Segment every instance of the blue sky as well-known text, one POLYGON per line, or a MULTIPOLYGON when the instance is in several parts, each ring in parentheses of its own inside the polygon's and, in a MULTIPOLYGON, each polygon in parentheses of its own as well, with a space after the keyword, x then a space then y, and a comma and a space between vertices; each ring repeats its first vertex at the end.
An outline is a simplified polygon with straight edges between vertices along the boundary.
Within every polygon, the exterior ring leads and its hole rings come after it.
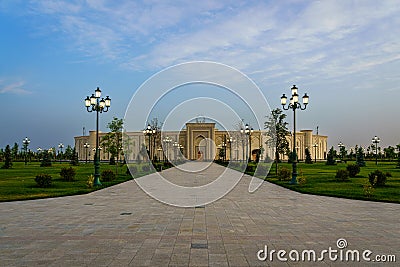
MULTIPOLYGON (((383 146, 400 144, 400 128, 397 117, 400 94, 400 6, 398 1, 337 1, 169 1, 107 1, 103 0, 71 1, 32 1, 2 0, 0 4, 0 59, 0 92, 2 128, 0 132, 0 147, 20 141, 27 135, 31 140, 31 149, 55 146, 60 142, 73 145, 73 136, 82 134, 83 126, 87 131, 95 128, 95 116, 85 111, 82 100, 99 86, 112 100, 111 111, 101 115, 100 128, 106 131, 106 125, 114 116, 123 117, 130 99, 137 88, 152 75, 171 65, 194 60, 209 60, 229 65, 245 73, 261 88, 271 108, 279 107, 282 93, 289 94, 292 84, 298 85, 300 96, 306 91, 310 97, 310 104, 306 111, 299 112, 297 124, 300 129, 315 129, 318 125, 321 133, 329 136, 329 144, 336 146, 340 140, 348 146, 368 145, 374 135, 379 135, 383 146)), ((288 120, 292 126, 291 114, 288 112, 288 120)))

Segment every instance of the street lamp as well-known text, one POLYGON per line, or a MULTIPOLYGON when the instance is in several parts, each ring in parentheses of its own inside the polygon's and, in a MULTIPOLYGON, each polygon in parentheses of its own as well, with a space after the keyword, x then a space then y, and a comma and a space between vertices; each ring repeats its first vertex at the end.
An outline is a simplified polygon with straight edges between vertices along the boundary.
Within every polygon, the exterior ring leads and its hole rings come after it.
POLYGON ((40 148, 37 148, 37 157, 40 162, 41 156, 42 148, 38 147, 40 148))
POLYGON ((61 163, 61 159, 63 152, 64 145, 61 143, 58 145, 58 148, 61 150, 61 154, 59 154, 60 158, 60 165, 61 163))
POLYGON ((172 139, 168 136, 164 138, 163 141, 165 145, 165 148, 166 152, 164 152, 164 161, 166 162, 168 160, 169 156, 168 154, 169 150, 169 145, 172 141, 172 139))
MULTIPOLYGON (((149 137, 149 157, 151 161, 154 160, 154 154, 155 154, 152 148, 152 142, 151 142, 153 135, 157 134, 156 133, 156 129, 151 127, 149 123, 147 127, 147 128, 143 130, 143 133, 149 137), (153 154, 153 158, 152 156, 153 154)), ((155 138, 153 138, 154 140, 154 144, 155 142, 155 138)))
POLYGON ((375 146, 375 153, 376 155, 375 154, 376 160, 376 166, 378 163, 378 144, 380 141, 380 140, 376 135, 373 139, 372 137, 372 142, 375 146))
POLYGON ((90 148, 90 143, 89 145, 86 141, 83 146, 84 146, 85 150, 86 154, 85 152, 86 156, 86 159, 85 160, 87 164, 88 153, 88 149, 90 148))
POLYGON ((107 112, 111 104, 111 99, 107 95, 105 99, 103 98, 102 97, 100 101, 101 93, 101 91, 98 86, 97 88, 94 95, 93 93, 91 97, 87 96, 85 100, 85 108, 86 106, 88 112, 96 112, 96 142, 94 162, 94 186, 100 186, 101 184, 99 179, 100 177, 100 165, 99 142, 99 113, 106 112, 107 112))
POLYGON ((30 142, 30 139, 26 137, 24 137, 26 138, 22 140, 24 141, 22 141, 25 152, 25 165, 27 165, 27 154, 28 146, 30 142))
POLYGON ((339 148, 339 150, 341 161, 343 161, 344 151, 343 150, 345 146, 344 145, 342 142, 339 142, 338 146, 339 148))
POLYGON ((297 93, 298 88, 294 85, 291 89, 292 97, 290 98, 290 102, 287 107, 288 108, 285 107, 287 102, 287 98, 284 93, 281 98, 281 106, 282 104, 284 110, 287 110, 292 109, 293 111, 293 122, 294 120, 293 129, 293 146, 294 159, 292 165, 293 170, 292 173, 292 179, 290 183, 291 184, 297 184, 297 163, 296 142, 296 109, 305 110, 309 101, 309 96, 306 94, 302 97, 303 101, 303 107, 299 102, 299 96, 297 93))
POLYGON ((229 145, 230 153, 229 161, 232 161, 232 147, 233 139, 231 136, 228 140, 229 145))
POLYGON ((246 134, 248 136, 249 144, 249 149, 250 151, 247 151, 246 149, 246 158, 248 158, 250 163, 251 160, 252 162, 251 158, 251 135, 253 132, 254 131, 252 127, 251 127, 247 124, 246 123, 244 130, 242 127, 241 131, 242 135, 243 133, 246 134), (249 155, 248 153, 250 153, 250 157, 249 155))
POLYGON ((314 149, 314 161, 316 164, 317 150, 318 144, 316 143, 313 145, 314 149))

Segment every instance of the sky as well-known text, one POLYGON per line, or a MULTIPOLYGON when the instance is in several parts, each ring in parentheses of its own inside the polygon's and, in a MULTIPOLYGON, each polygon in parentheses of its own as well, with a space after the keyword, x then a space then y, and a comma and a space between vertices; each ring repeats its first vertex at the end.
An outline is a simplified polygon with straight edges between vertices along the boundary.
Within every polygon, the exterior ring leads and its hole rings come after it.
MULTIPOLYGON (((83 100, 98 87, 113 100, 110 110, 100 115, 100 130, 106 131, 108 122, 114 117, 123 118, 133 95, 144 82, 157 73, 173 65, 193 61, 211 61, 231 66, 249 77, 262 91, 271 109, 280 107, 280 98, 283 93, 289 95, 293 83, 299 88, 299 95, 308 94, 311 100, 306 110, 297 112, 297 129, 319 129, 319 134, 328 135, 328 144, 336 148, 340 141, 348 147, 359 145, 368 146, 375 135, 381 138, 381 147, 400 144, 400 128, 398 116, 398 100, 400 96, 400 6, 398 0, 373 0, 353 1, 347 0, 303 1, 299 0, 267 1, 116 1, 99 0, 45 1, 1 0, 0 5, 0 93, 1 113, 0 148, 15 142, 21 144, 26 135, 31 140, 30 149, 55 147, 60 142, 73 145, 73 137, 95 129, 95 114, 86 111, 83 100)), ((287 111, 289 128, 293 127, 292 112, 287 111)))

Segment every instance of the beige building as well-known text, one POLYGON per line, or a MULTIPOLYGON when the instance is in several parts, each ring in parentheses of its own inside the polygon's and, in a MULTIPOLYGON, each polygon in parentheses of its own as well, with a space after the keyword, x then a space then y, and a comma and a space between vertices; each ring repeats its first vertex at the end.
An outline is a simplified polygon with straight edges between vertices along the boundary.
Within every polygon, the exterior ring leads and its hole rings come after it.
MULTIPOLYGON (((259 157, 261 161, 267 158, 274 158, 273 148, 267 148, 265 131, 254 130, 250 135, 236 131, 223 131, 219 130, 215 127, 215 123, 197 122, 195 123, 187 123, 185 129, 178 131, 168 131, 158 132, 152 136, 147 136, 142 132, 130 132, 124 133, 124 138, 125 156, 127 160, 147 160, 146 151, 147 150, 151 158, 175 160, 179 158, 184 158, 190 160, 202 160, 207 161, 219 159, 231 160, 245 160, 251 156, 252 161, 259 157)), ((313 159, 321 160, 326 158, 327 148, 327 136, 318 135, 314 135, 311 130, 302 130, 296 134, 296 148, 299 160, 305 159, 305 149, 309 148, 313 159)), ((90 131, 88 135, 75 137, 75 145, 80 161, 93 160, 96 137, 95 131, 90 131)), ((109 160, 110 156, 106 147, 100 147, 100 160, 109 160)), ((292 137, 288 135, 289 146, 291 150, 293 146, 292 137)), ((99 132, 99 136, 100 140, 106 133, 99 132)), ((287 156, 282 154, 281 159, 287 159, 287 156)))

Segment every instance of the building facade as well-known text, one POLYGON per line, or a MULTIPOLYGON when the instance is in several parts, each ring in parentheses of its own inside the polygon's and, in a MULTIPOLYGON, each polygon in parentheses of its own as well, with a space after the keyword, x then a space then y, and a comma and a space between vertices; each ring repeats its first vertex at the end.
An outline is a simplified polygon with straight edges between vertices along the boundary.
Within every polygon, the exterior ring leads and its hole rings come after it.
MULTIPOLYGON (((167 131, 157 132, 151 136, 147 136, 142 132, 125 132, 123 140, 125 154, 123 155, 121 146, 121 161, 124 157, 127 161, 148 160, 149 158, 161 160, 175 160, 180 159, 210 161, 219 159, 236 161, 248 159, 255 160, 258 158, 262 161, 267 158, 273 159, 274 155, 273 148, 268 147, 266 144, 267 137, 264 131, 255 130, 248 135, 239 131, 223 131, 219 130, 215 127, 215 123, 197 122, 193 123, 187 123, 185 129, 178 131, 167 131)), ((309 148, 312 158, 318 160, 326 159, 327 149, 327 136, 313 134, 312 130, 302 130, 296 133, 296 149, 299 160, 305 160, 305 148, 309 148)), ((80 161, 93 160, 96 140, 96 131, 90 131, 88 135, 75 137, 75 145, 80 161)), ((100 158, 103 162, 109 160, 110 154, 104 146, 100 144, 100 158)), ((293 145, 292 136, 287 136, 289 147, 292 151, 293 145)), ((99 139, 102 140, 106 133, 99 132, 99 139)), ((281 155, 281 159, 287 159, 287 155, 281 155)))

